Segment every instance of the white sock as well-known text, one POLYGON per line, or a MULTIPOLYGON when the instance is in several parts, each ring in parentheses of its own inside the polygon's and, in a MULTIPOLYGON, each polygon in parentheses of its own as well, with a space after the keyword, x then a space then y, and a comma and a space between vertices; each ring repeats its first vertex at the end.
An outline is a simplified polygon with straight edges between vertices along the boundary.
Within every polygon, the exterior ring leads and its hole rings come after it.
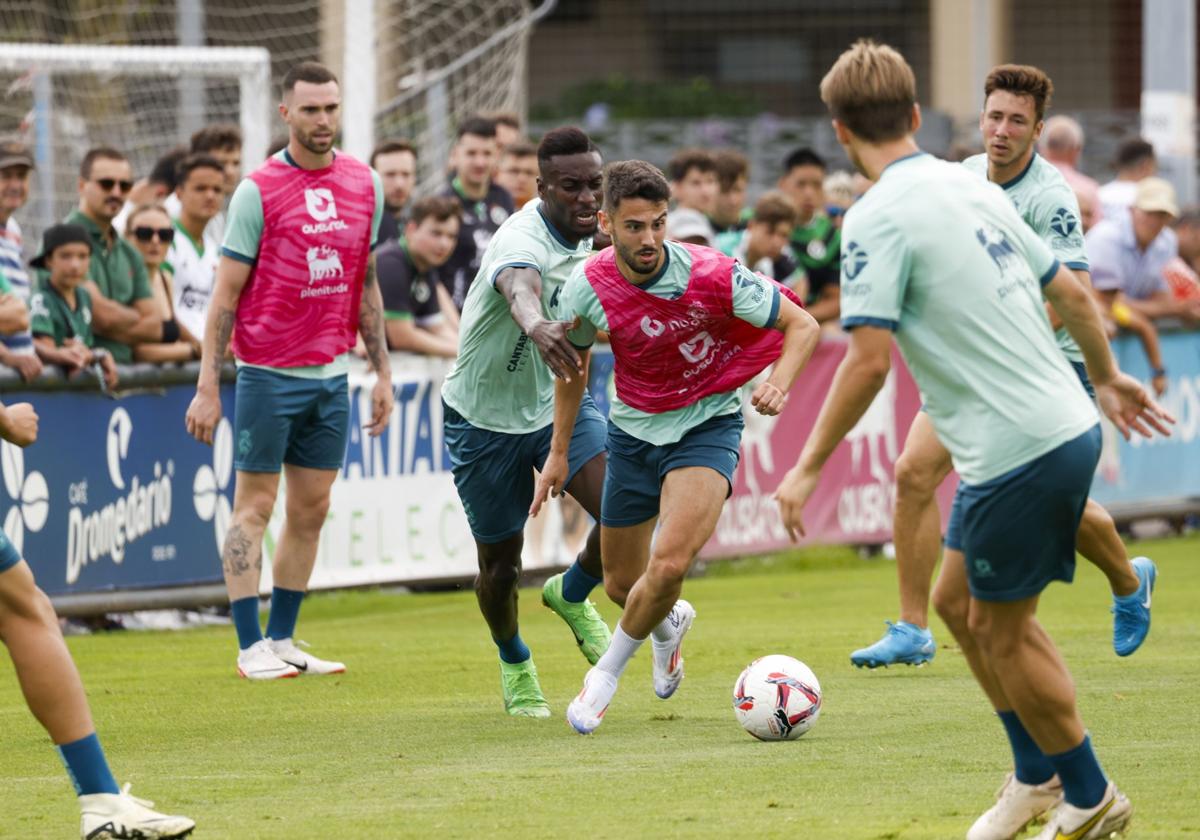
POLYGON ((625 632, 622 626, 618 624, 613 635, 608 649, 597 663, 596 667, 611 674, 616 678, 620 678, 627 664, 643 643, 645 639, 634 639, 625 632))
POLYGON ((662 645, 667 645, 673 643, 677 631, 676 624, 671 622, 671 614, 677 608, 673 605, 667 616, 657 625, 651 630, 651 636, 656 648, 662 645))

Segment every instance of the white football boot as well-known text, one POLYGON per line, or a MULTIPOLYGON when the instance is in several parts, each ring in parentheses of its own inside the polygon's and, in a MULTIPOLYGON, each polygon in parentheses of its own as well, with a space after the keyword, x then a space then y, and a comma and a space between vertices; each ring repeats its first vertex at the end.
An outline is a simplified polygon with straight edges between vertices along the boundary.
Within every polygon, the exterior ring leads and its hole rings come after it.
POLYGON ((163 814, 152 810, 154 803, 134 797, 129 794, 130 785, 126 784, 120 794, 94 794, 82 795, 78 799, 82 811, 80 832, 82 840, 168 840, 187 837, 195 827, 194 821, 186 817, 163 814))
MULTIPOLYGON (((345 663, 322 660, 300 649, 291 638, 278 640, 269 639, 270 649, 279 659, 292 666, 302 675, 324 675, 345 673, 346 669, 345 663)), ((299 645, 308 646, 306 642, 300 641, 299 645)))
POLYGON ((584 735, 589 734, 599 727, 618 686, 618 679, 608 672, 592 667, 585 676, 583 687, 579 694, 569 705, 567 711, 567 720, 576 731, 584 735))
POLYGON ((293 678, 299 676, 299 670, 283 660, 273 652, 269 640, 262 639, 246 649, 239 651, 237 663, 239 676, 252 680, 268 680, 284 678, 293 678))
POLYGON ((1010 840, 1023 831, 1029 823, 1052 810, 1062 799, 1063 793, 1061 783, 1056 775, 1043 784, 1035 785, 1026 784, 1017 780, 1014 773, 1009 773, 997 794, 997 801, 992 807, 977 819, 966 835, 967 840, 1010 840))
POLYGON ((684 676, 684 662, 681 650, 683 638, 690 628, 696 615, 694 607, 687 601, 680 599, 672 608, 666 619, 673 627, 675 632, 672 640, 663 646, 652 638, 653 656, 653 681, 655 693, 660 699, 667 699, 674 694, 684 676))
POLYGON ((1104 797, 1098 805, 1089 809, 1077 808, 1064 801, 1058 807, 1042 831, 1034 840, 1097 840, 1124 833, 1132 816, 1132 805, 1126 796, 1110 781, 1104 797))

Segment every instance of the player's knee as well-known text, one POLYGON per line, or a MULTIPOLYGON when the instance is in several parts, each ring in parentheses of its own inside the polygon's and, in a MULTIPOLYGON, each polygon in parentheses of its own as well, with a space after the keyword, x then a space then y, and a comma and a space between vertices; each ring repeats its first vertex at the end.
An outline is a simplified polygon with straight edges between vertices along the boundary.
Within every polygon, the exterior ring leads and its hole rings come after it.
POLYGON ((245 529, 255 532, 261 532, 265 529, 274 509, 275 501, 274 497, 265 494, 250 494, 237 500, 239 503, 233 511, 233 521, 245 529))
POLYGON ((908 499, 932 498, 940 481, 940 464, 906 451, 902 453, 895 466, 897 493, 908 499))
POLYGON ((516 589, 519 581, 521 570, 519 562, 508 558, 493 558, 487 562, 481 563, 478 581, 483 588, 493 591, 509 592, 516 589))
POLYGON ((680 586, 690 567, 691 561, 691 556, 684 553, 665 553, 656 555, 651 559, 646 572, 663 584, 671 586, 680 586))
POLYGON ((613 603, 624 606, 630 591, 635 581, 627 580, 615 575, 605 574, 604 581, 604 588, 607 596, 613 603))
POLYGON ((1107 532, 1116 530, 1115 522, 1112 517, 1104 507, 1093 502, 1089 501, 1084 510, 1079 531, 1098 536, 1101 536, 1107 532))
POLYGON ((31 624, 43 625, 47 628, 53 628, 57 633, 58 623, 57 615, 50 600, 40 588, 34 586, 27 590, 23 590, 18 597, 6 597, 0 610, 0 638, 7 639, 16 626, 28 628, 31 624))
POLYGON ((286 515, 289 525, 310 536, 318 535, 326 521, 331 501, 327 498, 304 504, 288 504, 286 515))
POLYGON ((969 593, 938 584, 933 590, 931 599, 936 612, 955 636, 961 635, 969 632, 968 621, 970 602, 969 593))

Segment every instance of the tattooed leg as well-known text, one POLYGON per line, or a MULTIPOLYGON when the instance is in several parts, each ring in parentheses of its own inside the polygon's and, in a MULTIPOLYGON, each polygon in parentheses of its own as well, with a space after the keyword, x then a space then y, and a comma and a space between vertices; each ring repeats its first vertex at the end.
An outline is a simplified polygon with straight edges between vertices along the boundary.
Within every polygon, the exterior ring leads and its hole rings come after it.
POLYGON ((262 549, 263 537, 275 503, 279 479, 278 474, 237 471, 233 514, 223 549, 222 559, 223 573, 231 601, 257 595, 262 567, 262 549))

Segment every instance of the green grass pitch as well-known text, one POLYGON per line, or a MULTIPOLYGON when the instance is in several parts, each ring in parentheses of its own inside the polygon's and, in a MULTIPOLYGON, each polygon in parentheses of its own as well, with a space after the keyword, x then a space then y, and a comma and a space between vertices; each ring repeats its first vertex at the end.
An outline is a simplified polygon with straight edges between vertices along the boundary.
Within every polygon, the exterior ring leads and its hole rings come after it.
MULTIPOLYGON (((859 560, 846 550, 813 550, 777 557, 714 565, 684 586, 699 615, 685 647, 688 675, 675 699, 654 698, 647 651, 633 660, 603 726, 591 737, 576 736, 562 716, 587 667, 564 625, 539 603, 537 590, 522 590, 523 635, 532 648, 554 716, 549 721, 511 720, 503 714, 495 652, 469 592, 415 596, 357 592, 316 596, 305 606, 298 635, 313 643, 314 653, 347 661, 347 675, 252 684, 236 678, 232 628, 95 636, 70 640, 117 778, 165 809, 197 819, 196 838, 522 837, 752 837, 900 839, 958 838, 990 802, 1010 763, 1003 734, 941 623, 933 622, 939 651, 931 666, 861 672, 849 666, 848 652, 877 638, 896 611, 894 563, 859 560), (824 709, 815 729, 795 743, 758 743, 737 727, 730 703, 733 681, 751 658, 775 651, 796 656, 814 668, 824 688, 824 709)), ((1136 545, 1160 564, 1153 630, 1143 649, 1125 661, 1113 655, 1106 581, 1082 560, 1074 586, 1051 586, 1040 613, 1073 670, 1083 714, 1105 768, 1135 803, 1132 838, 1200 838, 1200 536, 1136 545)), ((0 677, 0 837, 75 837, 78 814, 59 760, 25 708, 7 658, 0 677)), ((603 615, 615 622, 617 609, 603 601, 603 615)))

